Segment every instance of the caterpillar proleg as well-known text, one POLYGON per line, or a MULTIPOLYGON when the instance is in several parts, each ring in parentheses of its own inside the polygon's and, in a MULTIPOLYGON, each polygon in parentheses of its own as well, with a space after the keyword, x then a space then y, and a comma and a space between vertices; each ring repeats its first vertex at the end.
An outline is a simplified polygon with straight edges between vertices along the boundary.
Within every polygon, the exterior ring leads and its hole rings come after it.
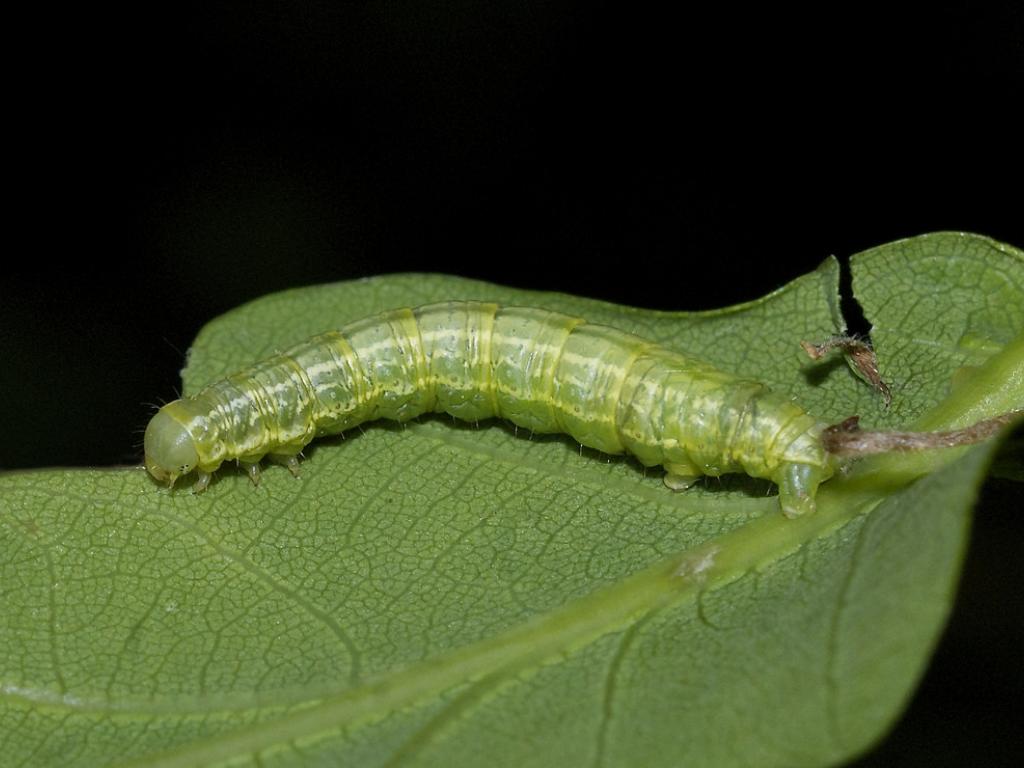
POLYGON ((782 512, 791 517, 814 511, 817 486, 835 473, 839 461, 823 447, 821 436, 827 426, 757 381, 739 378, 629 333, 545 309, 456 301, 388 311, 320 335, 213 384, 194 395, 166 404, 151 420, 145 433, 145 465, 154 478, 171 486, 180 477, 196 471, 195 492, 202 492, 223 461, 237 459, 258 482, 260 461, 267 456, 298 472, 297 454, 315 438, 339 433, 373 419, 408 420, 427 412, 444 412, 467 422, 499 417, 537 433, 566 433, 582 444, 608 454, 630 454, 646 466, 664 465, 666 486, 681 491, 703 476, 739 472, 777 484, 782 512))

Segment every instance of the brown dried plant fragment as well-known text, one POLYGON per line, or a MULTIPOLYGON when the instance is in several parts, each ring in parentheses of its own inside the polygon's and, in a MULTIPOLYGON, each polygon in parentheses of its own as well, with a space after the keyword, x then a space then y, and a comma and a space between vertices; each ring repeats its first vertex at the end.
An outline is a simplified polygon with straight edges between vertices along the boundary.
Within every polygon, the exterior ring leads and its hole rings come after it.
POLYGON ((853 457, 892 452, 903 452, 956 447, 980 442, 993 436, 1002 428, 1024 413, 1020 410, 1014 410, 976 423, 962 429, 932 432, 892 431, 869 431, 859 429, 859 416, 851 417, 838 424, 826 428, 822 434, 822 442, 829 452, 838 456, 853 457))
POLYGON ((819 344, 815 344, 805 341, 800 342, 802 347, 811 359, 818 360, 834 349, 840 349, 851 363, 860 377, 882 394, 886 408, 891 404, 892 396, 888 387, 881 377, 878 367, 876 355, 868 343, 854 336, 843 335, 832 337, 819 344))

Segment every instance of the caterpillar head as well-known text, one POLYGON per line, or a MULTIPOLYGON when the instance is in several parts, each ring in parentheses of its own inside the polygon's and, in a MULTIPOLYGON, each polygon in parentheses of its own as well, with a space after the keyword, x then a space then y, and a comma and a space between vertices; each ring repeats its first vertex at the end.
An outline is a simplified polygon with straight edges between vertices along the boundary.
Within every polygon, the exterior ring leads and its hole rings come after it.
POLYGON ((172 487, 177 478, 187 474, 196 468, 199 458, 195 443, 188 429, 173 414, 175 407, 182 401, 175 401, 162 407, 148 424, 144 437, 145 463, 146 468, 153 478, 172 487))

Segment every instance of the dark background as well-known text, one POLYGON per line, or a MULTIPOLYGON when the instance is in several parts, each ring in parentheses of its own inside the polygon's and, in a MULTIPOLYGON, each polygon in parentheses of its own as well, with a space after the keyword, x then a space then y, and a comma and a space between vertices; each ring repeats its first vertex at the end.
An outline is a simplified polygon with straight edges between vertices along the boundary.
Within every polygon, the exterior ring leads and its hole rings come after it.
MULTIPOLYGON (((586 2, 424 2, 219 3, 138 10, 52 9, 10 24, 22 47, 7 100, 10 245, 0 279, 0 468, 134 463, 151 402, 174 397, 185 350, 203 323, 248 299, 288 287, 400 271, 437 271, 663 309, 711 308, 756 298, 816 266, 830 253, 841 257, 890 240, 936 230, 969 230, 1024 247, 1021 104, 1024 96, 1024 23, 1018 4, 937 3, 917 16, 859 6, 828 11, 742 10, 661 12, 586 2)), ((1008 764, 1021 753, 1006 702, 1021 692, 1020 521, 1009 514, 1020 486, 992 481, 985 493, 1001 497, 1002 512, 979 518, 955 618, 907 717, 865 765, 1008 764)))

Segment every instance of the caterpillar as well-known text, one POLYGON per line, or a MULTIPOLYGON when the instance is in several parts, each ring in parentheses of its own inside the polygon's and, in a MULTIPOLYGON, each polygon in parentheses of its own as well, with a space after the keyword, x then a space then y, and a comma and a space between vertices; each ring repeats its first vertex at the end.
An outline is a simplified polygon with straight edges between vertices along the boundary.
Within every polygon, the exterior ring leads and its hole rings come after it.
POLYGON ((376 418, 405 421, 428 412, 443 412, 469 422, 497 416, 537 433, 567 433, 581 444, 609 454, 630 454, 645 466, 665 466, 664 484, 675 490, 685 489, 702 477, 739 472, 776 483, 782 512, 793 517, 814 511, 818 485, 835 474, 839 460, 822 446, 824 424, 759 382, 740 378, 626 332, 553 311, 480 302, 453 301, 387 311, 322 334, 211 385, 196 394, 165 404, 150 421, 144 436, 145 466, 153 478, 172 487, 178 478, 196 471, 195 493, 204 491, 223 461, 236 459, 256 484, 262 458, 278 461, 298 475, 298 453, 315 438, 337 434, 376 418))

